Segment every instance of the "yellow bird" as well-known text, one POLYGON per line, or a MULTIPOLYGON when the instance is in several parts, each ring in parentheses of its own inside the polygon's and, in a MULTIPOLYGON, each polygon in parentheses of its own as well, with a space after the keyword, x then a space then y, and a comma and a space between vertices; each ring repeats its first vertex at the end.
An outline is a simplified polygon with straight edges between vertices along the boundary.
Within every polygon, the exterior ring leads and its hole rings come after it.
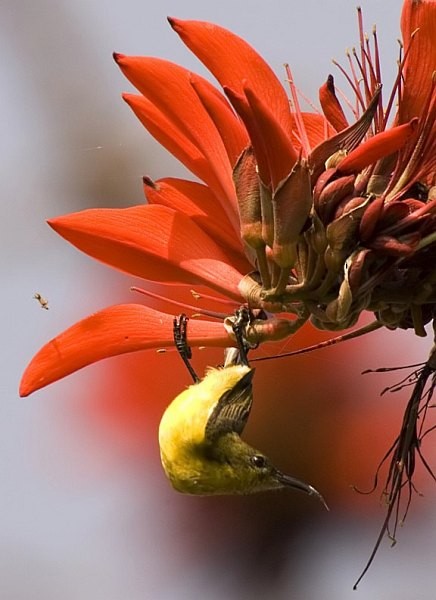
POLYGON ((159 427, 159 443, 163 468, 173 487, 179 492, 198 495, 245 494, 283 488, 292 488, 317 497, 326 506, 321 494, 313 487, 281 472, 273 466, 267 457, 243 441, 240 437, 249 416, 253 398, 252 385, 254 370, 248 365, 246 344, 237 325, 233 328, 240 346, 238 352, 233 353, 222 368, 210 368, 202 380, 198 379, 189 362, 191 354, 186 342, 186 317, 182 314, 175 322, 175 337, 176 345, 195 382, 175 398, 165 411, 159 427))

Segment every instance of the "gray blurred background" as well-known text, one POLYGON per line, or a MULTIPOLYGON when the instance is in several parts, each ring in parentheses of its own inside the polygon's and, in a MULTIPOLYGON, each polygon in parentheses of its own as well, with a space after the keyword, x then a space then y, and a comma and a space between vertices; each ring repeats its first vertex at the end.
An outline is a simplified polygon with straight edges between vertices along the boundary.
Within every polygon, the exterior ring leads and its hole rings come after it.
MULTIPOLYGON (((170 489, 160 470, 156 432, 163 406, 189 381, 181 366, 172 363, 169 382, 162 359, 151 353, 115 359, 93 366, 26 399, 18 399, 17 388, 22 369, 39 347, 58 332, 93 311, 117 302, 141 301, 127 290, 135 281, 90 260, 57 237, 45 223, 45 218, 90 207, 128 206, 142 201, 141 177, 184 176, 184 169, 152 140, 119 97, 129 87, 112 60, 111 52, 162 56, 204 74, 204 70, 168 26, 165 16, 211 20, 231 29, 251 42, 282 77, 282 63, 290 62, 298 86, 316 102, 318 88, 332 70, 330 57, 342 58, 344 49, 357 41, 354 2, 223 0, 219 3, 175 0, 106 2, 102 0, 0 0, 1 199, 5 217, 1 218, 2 348, 0 462, 0 597, 9 600, 90 600, 291 598, 295 600, 389 599, 402 600, 433 600, 436 515, 433 490, 428 477, 417 477, 424 498, 416 498, 395 550, 385 541, 370 572, 355 593, 351 588, 369 555, 384 514, 378 495, 358 496, 348 485, 369 487, 376 465, 398 430, 404 398, 378 395, 387 380, 359 374, 364 368, 424 361, 431 342, 402 333, 376 335, 353 345, 281 364, 288 375, 278 380, 271 365, 258 366, 258 401, 246 436, 280 464, 320 488, 332 507, 328 515, 309 499, 274 493, 257 498, 199 499, 179 496, 170 489), (49 299, 50 311, 43 311, 32 297, 36 291, 49 299)), ((367 0, 363 4, 367 31, 378 22, 386 87, 394 80, 400 4, 399 0, 367 0)), ((430 463, 436 459, 430 435, 425 450, 430 463)), ((219 362, 217 354, 205 357, 202 364, 219 362)))

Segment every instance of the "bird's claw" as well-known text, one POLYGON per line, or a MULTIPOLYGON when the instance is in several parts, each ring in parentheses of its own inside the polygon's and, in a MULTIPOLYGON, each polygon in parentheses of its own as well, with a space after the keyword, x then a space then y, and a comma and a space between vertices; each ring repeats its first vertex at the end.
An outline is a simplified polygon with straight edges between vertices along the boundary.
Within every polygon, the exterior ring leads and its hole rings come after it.
POLYGON ((173 318, 173 336, 175 345, 194 382, 198 382, 199 378, 195 372, 190 362, 192 356, 192 352, 187 340, 187 324, 190 318, 185 314, 183 313, 173 318))

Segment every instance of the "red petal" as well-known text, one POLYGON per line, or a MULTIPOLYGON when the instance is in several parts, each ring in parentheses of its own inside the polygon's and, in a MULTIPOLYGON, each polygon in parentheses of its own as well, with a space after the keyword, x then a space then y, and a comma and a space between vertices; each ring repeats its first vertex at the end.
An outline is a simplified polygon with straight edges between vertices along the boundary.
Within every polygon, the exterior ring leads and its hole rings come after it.
POLYGON ((191 76, 191 83, 206 110, 210 116, 219 132, 227 152, 231 166, 234 166, 243 150, 249 143, 249 139, 245 129, 230 107, 225 98, 209 85, 205 85, 203 80, 195 76, 191 76))
MULTIPOLYGON (((331 126, 323 115, 314 113, 302 112, 301 115, 309 142, 312 149, 314 148, 336 133, 332 126, 331 126)), ((292 142, 296 150, 299 151, 301 147, 301 143, 295 138, 295 127, 294 129, 294 134, 292 137, 292 142)))
POLYGON ((170 24, 189 48, 205 65, 213 74, 223 87, 226 86, 241 94, 243 90, 243 80, 246 80, 253 91, 269 108, 285 131, 290 135, 292 123, 290 117, 289 101, 285 91, 280 81, 266 62, 246 41, 227 30, 214 24, 200 21, 185 21, 169 18, 170 24))
POLYGON ((229 258, 197 225, 184 215, 164 206, 154 205, 146 205, 123 209, 92 209, 67 215, 49 220, 49 225, 63 237, 85 253, 111 266, 136 276, 155 281, 170 283, 182 283, 194 285, 203 284, 239 301, 241 297, 238 291, 238 284, 243 276, 229 263, 229 258))
POLYGON ((319 98, 322 109, 327 119, 336 131, 341 131, 349 126, 342 108, 335 93, 334 80, 332 75, 329 75, 326 82, 321 87, 319 91, 319 98))
POLYGON ((400 107, 400 121, 405 122, 416 116, 420 116, 431 88, 432 73, 436 70, 436 0, 405 0, 401 18, 401 26, 404 48, 404 53, 408 52, 405 67, 403 72, 404 86, 400 107), (412 41, 411 34, 419 28, 412 41))
MULTIPOLYGON (((149 204, 158 204, 166 206, 184 214, 192 220, 229 255, 236 253, 234 260, 241 262, 244 258, 241 240, 234 232, 226 216, 222 210, 216 198, 207 186, 195 182, 173 178, 167 178, 154 181, 144 177, 144 191, 149 204)), ((248 262, 244 262, 244 270, 249 268, 248 262)))
POLYGON ((254 93, 249 87, 244 87, 242 95, 229 88, 225 87, 225 91, 233 105, 244 122, 249 133, 256 159, 259 176, 264 185, 275 189, 289 174, 298 157, 290 139, 267 106, 254 93))
POLYGON ((357 173, 367 166, 374 163, 384 157, 392 154, 402 148, 409 139, 415 130, 419 120, 415 118, 408 123, 390 129, 377 134, 361 144, 347 156, 338 163, 337 170, 344 174, 351 173, 357 173))
MULTIPOLYGON (((173 316, 138 304, 128 304, 109 307, 90 316, 75 324, 42 347, 28 365, 21 380, 19 392, 21 396, 25 396, 88 365, 109 357, 145 349, 174 346, 173 331, 173 316)), ((190 346, 214 346, 225 347, 233 344, 221 323, 190 319, 188 326, 188 341, 190 346)))
MULTIPOLYGON (((237 203, 232 178, 232 171, 225 147, 218 131, 191 84, 192 73, 180 66, 165 60, 151 57, 130 57, 118 54, 115 58, 123 73, 131 82, 170 122, 184 136, 194 145, 207 160, 209 164, 209 177, 207 182, 216 193, 218 197, 223 197, 232 208, 235 215, 237 203)), ((201 79, 210 90, 214 89, 212 85, 204 79, 201 79)))
POLYGON ((131 108, 142 123, 155 139, 161 144, 188 168, 195 175, 208 184, 210 180, 214 181, 214 176, 211 172, 210 165, 202 152, 178 128, 174 126, 162 112, 153 104, 143 96, 131 94, 123 94, 123 98, 131 108))
POLYGON ((245 95, 237 92, 232 89, 225 86, 224 89, 233 106, 243 121, 249 134, 256 160, 259 177, 266 187, 271 185, 270 179, 269 164, 267 156, 267 149, 265 145, 265 140, 262 136, 252 110, 245 95))
POLYGON ((273 189, 288 176, 297 160, 298 156, 287 134, 276 119, 270 109, 254 91, 248 85, 243 88, 259 131, 263 138, 269 166, 270 177, 273 189))

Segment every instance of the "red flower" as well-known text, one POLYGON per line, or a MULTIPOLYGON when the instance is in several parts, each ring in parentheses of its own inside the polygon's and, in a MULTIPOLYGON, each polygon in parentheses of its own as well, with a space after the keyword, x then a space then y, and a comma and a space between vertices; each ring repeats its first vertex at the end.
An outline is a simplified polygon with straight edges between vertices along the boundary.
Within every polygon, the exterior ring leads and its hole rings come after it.
MULTIPOLYGON (((402 16, 404 50, 394 91, 383 109, 376 34, 372 50, 360 24, 361 50, 348 78, 356 99, 355 122, 350 125, 336 95, 332 76, 319 92, 324 114, 302 112, 288 66, 291 101, 271 68, 243 39, 209 22, 169 20, 173 29, 222 84, 226 97, 204 79, 175 64, 157 58, 114 55, 118 65, 141 95, 125 94, 124 99, 153 136, 172 153, 203 183, 175 179, 143 180, 148 204, 125 209, 93 209, 49 220, 51 227, 80 250, 115 268, 150 281, 180 286, 203 286, 228 303, 228 313, 245 301, 251 308, 290 314, 292 319, 261 318, 253 322, 249 332, 252 342, 281 339, 310 319, 320 329, 342 330, 354 324, 363 310, 374 311, 379 322, 390 327, 414 327, 417 334, 433 312, 432 256, 436 231, 434 190, 436 157, 434 70, 436 63, 436 2, 432 0, 405 0, 402 16), (399 106, 395 119, 389 118, 395 97, 399 106)), ((23 396, 80 368, 105 357, 146 348, 172 346, 172 317, 140 305, 124 305, 108 308, 81 321, 47 344, 33 359, 23 375, 20 392, 23 396)), ((233 342, 222 320, 214 320, 190 321, 187 341, 192 345, 230 346, 233 342)))

